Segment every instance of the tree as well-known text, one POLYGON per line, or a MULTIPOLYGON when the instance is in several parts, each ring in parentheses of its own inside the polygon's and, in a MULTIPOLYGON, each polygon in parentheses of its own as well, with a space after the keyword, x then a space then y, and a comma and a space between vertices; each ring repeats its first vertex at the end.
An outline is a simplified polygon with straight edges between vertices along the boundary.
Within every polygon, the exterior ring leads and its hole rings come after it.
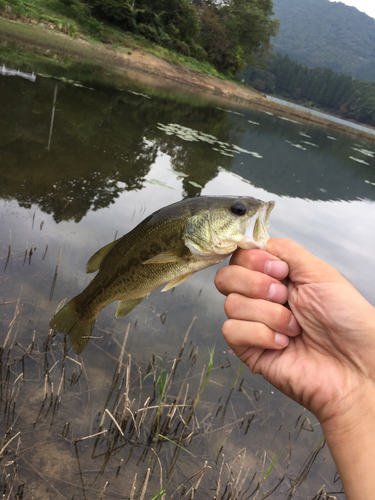
POLYGON ((191 55, 201 60, 206 59, 221 71, 235 74, 244 67, 247 62, 253 62, 255 54, 265 53, 270 48, 270 36, 275 36, 278 28, 278 21, 271 19, 273 5, 272 0, 112 0, 92 0, 94 4, 94 12, 99 16, 125 29, 138 33, 158 44, 173 48, 186 55, 191 55))
POLYGON ((273 5, 271 0, 224 0, 220 2, 212 0, 196 0, 192 2, 196 5, 201 27, 201 44, 208 54, 208 58, 221 70, 230 72, 234 74, 243 69, 246 63, 255 62, 255 54, 259 55, 267 51, 270 47, 270 36, 275 36, 278 29, 278 21, 271 19, 273 5))
POLYGON ((223 14, 226 20, 226 24, 233 46, 241 46, 244 52, 244 62, 255 62, 254 55, 258 55, 270 48, 270 36, 276 36, 280 21, 271 19, 273 5, 272 0, 232 0, 223 9, 223 14))
POLYGON ((94 13, 101 18, 103 18, 114 24, 119 26, 125 30, 135 30, 135 24, 133 16, 133 12, 132 8, 127 0, 94 0, 92 5, 94 13))
POLYGON ((207 5, 203 5, 199 12, 200 26, 200 41, 207 54, 207 60, 220 70, 226 70, 226 59, 230 53, 231 49, 231 44, 225 26, 220 17, 218 10, 207 5))

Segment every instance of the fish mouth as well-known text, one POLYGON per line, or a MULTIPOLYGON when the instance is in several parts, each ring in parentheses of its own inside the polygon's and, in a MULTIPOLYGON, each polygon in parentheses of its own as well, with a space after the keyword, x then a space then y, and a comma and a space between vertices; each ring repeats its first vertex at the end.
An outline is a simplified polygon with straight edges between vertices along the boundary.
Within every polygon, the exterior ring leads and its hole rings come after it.
POLYGON ((275 201, 270 201, 262 204, 259 209, 257 213, 250 219, 246 228, 244 245, 242 248, 248 249, 255 248, 266 250, 266 246, 267 242, 270 237, 268 234, 267 230, 269 226, 269 216, 275 205, 275 201))

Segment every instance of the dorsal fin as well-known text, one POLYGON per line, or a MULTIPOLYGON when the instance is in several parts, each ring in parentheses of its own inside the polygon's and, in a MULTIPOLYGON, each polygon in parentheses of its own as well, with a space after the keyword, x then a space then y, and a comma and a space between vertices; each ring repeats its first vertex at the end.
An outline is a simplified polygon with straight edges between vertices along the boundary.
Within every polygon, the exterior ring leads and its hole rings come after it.
POLYGON ((99 249, 92 257, 91 257, 87 263, 86 268, 86 273, 92 273, 98 271, 102 262, 105 257, 112 249, 118 242, 120 240, 116 240, 99 249))

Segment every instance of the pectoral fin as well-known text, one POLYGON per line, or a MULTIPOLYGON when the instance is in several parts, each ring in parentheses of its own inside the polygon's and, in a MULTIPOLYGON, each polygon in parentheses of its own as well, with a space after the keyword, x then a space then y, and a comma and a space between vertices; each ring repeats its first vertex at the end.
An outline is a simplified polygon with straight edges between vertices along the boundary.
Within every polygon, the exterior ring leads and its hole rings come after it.
POLYGON ((182 283, 194 274, 194 272, 192 273, 188 273, 177 278, 176 278, 167 284, 161 291, 164 292, 170 290, 170 289, 179 285, 182 283))
POLYGON ((176 262, 182 261, 191 256, 191 252, 188 248, 184 247, 184 248, 171 251, 163 252, 143 262, 143 264, 160 264, 176 262))
POLYGON ((99 249, 92 257, 91 257, 87 263, 86 268, 86 273, 92 273, 98 271, 103 260, 106 256, 118 242, 118 240, 116 240, 99 249))
POLYGON ((133 299, 124 301, 119 301, 118 306, 115 317, 123 317, 127 315, 129 313, 137 306, 142 302, 145 297, 145 296, 133 299))

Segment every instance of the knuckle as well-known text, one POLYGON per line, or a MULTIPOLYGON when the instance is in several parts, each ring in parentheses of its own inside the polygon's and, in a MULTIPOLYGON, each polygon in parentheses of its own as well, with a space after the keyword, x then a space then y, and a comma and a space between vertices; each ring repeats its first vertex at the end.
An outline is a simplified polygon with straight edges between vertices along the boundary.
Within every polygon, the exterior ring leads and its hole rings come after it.
POLYGON ((228 266, 225 266, 218 271, 214 279, 214 283, 216 287, 219 291, 221 291, 225 290, 225 286, 228 278, 228 266))
POLYGON ((229 319, 224 322, 222 328, 222 332, 225 339, 226 340, 230 337, 233 331, 233 321, 229 319))
POLYGON ((224 309, 227 316, 232 315, 234 314, 237 308, 238 304, 238 297, 236 294, 230 293, 226 298, 224 302, 224 309))
POLYGON ((278 325, 282 326, 283 331, 288 331, 288 326, 291 319, 291 313, 287 308, 280 304, 277 304, 278 307, 276 308, 275 313, 275 318, 278 325))
POLYGON ((217 273, 214 279, 214 284, 216 288, 220 291, 222 287, 222 270, 220 269, 217 273))

